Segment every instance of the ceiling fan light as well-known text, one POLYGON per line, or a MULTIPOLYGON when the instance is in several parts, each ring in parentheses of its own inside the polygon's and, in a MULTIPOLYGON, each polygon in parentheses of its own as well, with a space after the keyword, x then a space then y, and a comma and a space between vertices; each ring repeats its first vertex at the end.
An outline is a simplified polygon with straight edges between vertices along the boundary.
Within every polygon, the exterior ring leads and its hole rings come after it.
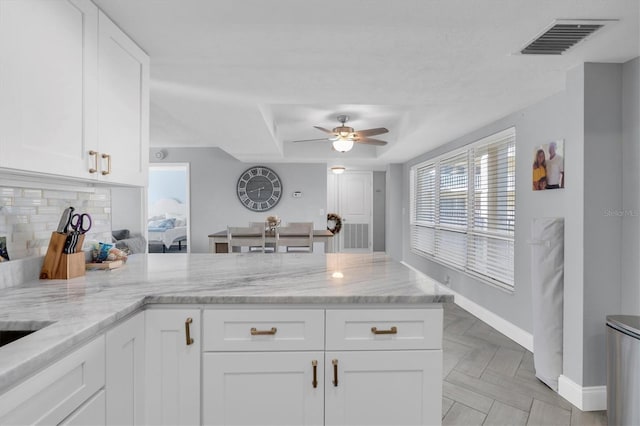
POLYGON ((346 168, 342 166, 333 166, 332 168, 331 166, 331 171, 335 174, 341 174, 345 172, 346 168))
POLYGON ((352 140, 339 138, 341 139, 339 139, 333 142, 333 146, 336 151, 342 152, 346 152, 350 151, 353 147, 354 143, 352 140))

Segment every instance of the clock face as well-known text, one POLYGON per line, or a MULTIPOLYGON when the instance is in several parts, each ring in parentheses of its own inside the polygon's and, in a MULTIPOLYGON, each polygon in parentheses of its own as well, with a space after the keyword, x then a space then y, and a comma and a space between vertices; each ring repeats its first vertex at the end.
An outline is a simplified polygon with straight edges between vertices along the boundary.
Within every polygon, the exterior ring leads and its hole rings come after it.
POLYGON ((266 211, 274 207, 280 200, 282 193, 282 185, 279 177, 274 171, 266 167, 256 166, 249 169, 242 173, 237 184, 237 194, 240 201, 245 207, 253 211, 266 211))

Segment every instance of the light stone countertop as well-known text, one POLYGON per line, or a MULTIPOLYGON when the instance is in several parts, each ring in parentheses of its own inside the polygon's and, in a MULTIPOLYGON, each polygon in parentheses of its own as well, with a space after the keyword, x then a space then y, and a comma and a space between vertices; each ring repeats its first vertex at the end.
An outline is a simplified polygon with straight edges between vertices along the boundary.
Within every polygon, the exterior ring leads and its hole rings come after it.
POLYGON ((300 304, 321 306, 341 304, 421 304, 453 302, 453 296, 431 279, 381 254, 272 254, 252 253, 222 255, 200 254, 156 254, 131 256, 123 267, 109 271, 87 271, 86 276, 68 280, 40 280, 0 291, 0 329, 29 329, 33 326, 51 324, 17 341, 0 348, 0 394, 22 380, 66 353, 76 346, 103 332, 119 320, 151 304, 300 304))

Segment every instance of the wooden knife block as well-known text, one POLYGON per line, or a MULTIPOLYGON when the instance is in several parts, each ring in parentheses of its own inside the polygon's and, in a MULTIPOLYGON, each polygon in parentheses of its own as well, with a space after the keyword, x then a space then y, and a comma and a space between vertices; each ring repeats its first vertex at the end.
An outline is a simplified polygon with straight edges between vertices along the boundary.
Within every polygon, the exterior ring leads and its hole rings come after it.
MULTIPOLYGON (((56 232, 53 232, 50 241, 44 260, 40 275, 40 279, 69 279, 85 275, 85 254, 81 251, 71 254, 64 254, 63 251, 67 235, 56 232)), ((84 233, 79 236, 77 247, 81 248, 84 241, 84 233)))

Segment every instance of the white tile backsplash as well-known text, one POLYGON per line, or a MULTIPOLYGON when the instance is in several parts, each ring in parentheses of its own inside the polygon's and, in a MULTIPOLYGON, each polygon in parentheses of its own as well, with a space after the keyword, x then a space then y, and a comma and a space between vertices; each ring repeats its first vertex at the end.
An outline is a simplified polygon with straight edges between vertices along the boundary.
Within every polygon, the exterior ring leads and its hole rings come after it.
MULTIPOLYGON (((75 207, 77 212, 91 214, 94 220, 92 229, 86 234, 84 250, 93 242, 101 241, 106 242, 111 242, 111 191, 107 188, 93 188, 92 192, 81 192, 64 190, 44 190, 36 188, 16 188, 4 186, 0 186, 0 236, 7 236, 7 247, 11 261, 18 259, 45 255, 51 234, 56 230, 63 210, 69 206, 75 207)), ((9 271, 3 264, 0 268, 0 288, 7 283, 7 279, 2 279, 3 271, 9 271)))

